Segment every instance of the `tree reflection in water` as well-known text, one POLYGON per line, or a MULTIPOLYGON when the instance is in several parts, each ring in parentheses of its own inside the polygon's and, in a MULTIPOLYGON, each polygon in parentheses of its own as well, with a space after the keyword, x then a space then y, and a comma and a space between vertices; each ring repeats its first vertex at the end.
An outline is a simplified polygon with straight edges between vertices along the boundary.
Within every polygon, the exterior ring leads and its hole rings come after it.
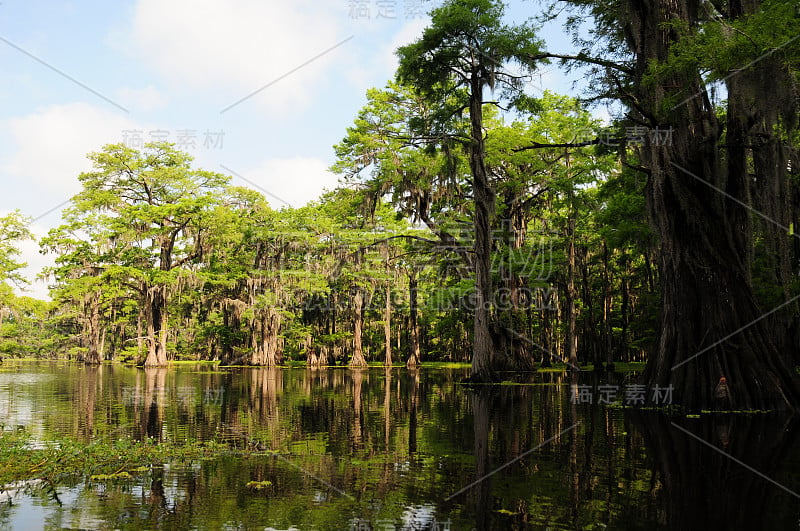
POLYGON ((800 503, 796 480, 793 488, 785 483, 790 477, 785 467, 790 451, 797 441, 797 420, 792 417, 762 414, 750 415, 703 415, 700 419, 673 418, 657 414, 634 413, 630 416, 644 437, 653 468, 651 491, 659 505, 659 524, 671 529, 780 529, 793 519, 791 511, 784 513, 784 508, 791 507, 796 515, 800 503))
POLYGON ((794 491, 800 490, 796 421, 772 415, 705 416, 694 419, 574 402, 577 385, 624 384, 620 374, 540 372, 503 385, 466 387, 460 383, 467 370, 348 369, 212 368, 131 369, 124 367, 77 368, 69 365, 29 364, 13 369, 9 361, 3 368, 21 371, 0 394, 6 426, 22 425, 50 439, 70 436, 88 444, 96 440, 127 437, 167 444, 183 441, 214 441, 225 446, 218 457, 185 467, 165 466, 102 484, 81 479, 59 486, 64 507, 24 499, 0 510, 0 524, 11 528, 33 514, 55 520, 84 515, 65 527, 87 527, 80 522, 104 522, 110 527, 252 527, 346 529, 355 521, 377 528, 386 523, 432 528, 435 523, 450 522, 450 529, 728 529, 797 528, 798 504, 796 497, 682 431, 680 427, 794 491), (248 482, 270 482, 266 491, 247 489, 248 482))

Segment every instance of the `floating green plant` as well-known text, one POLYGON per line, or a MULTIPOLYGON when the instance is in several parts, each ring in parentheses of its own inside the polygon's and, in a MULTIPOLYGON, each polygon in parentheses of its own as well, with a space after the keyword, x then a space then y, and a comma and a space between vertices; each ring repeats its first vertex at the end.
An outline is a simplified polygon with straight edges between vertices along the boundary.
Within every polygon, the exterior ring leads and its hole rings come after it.
POLYGON ((267 480, 262 481, 251 481, 246 484, 247 488, 258 491, 263 490, 271 486, 272 486, 272 482, 267 480))

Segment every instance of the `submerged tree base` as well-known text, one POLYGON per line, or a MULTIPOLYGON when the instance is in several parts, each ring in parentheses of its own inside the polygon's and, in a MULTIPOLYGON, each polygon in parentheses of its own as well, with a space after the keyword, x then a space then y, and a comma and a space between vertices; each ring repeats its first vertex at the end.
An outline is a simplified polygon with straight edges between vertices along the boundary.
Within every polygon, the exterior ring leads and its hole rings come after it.
POLYGON ((501 384, 503 380, 496 374, 494 373, 490 375, 471 375, 464 378, 461 382, 463 385, 470 386, 493 385, 501 384))

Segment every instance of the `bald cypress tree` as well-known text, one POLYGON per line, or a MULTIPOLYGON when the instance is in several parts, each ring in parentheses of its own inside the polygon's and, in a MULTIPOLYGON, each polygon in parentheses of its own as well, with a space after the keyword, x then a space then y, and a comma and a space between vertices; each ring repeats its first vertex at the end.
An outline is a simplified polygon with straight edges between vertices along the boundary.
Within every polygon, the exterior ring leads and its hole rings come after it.
POLYGON ((492 363, 493 342, 492 333, 492 310, 493 290, 491 274, 491 223, 495 207, 495 191, 490 181, 485 162, 486 144, 483 115, 485 89, 498 90, 501 95, 513 99, 519 95, 526 77, 509 72, 506 67, 510 63, 516 63, 525 71, 533 70, 536 63, 528 58, 538 53, 539 43, 532 28, 526 25, 510 26, 503 23, 504 6, 501 2, 490 0, 450 0, 431 12, 431 24, 417 41, 398 50, 400 61, 398 76, 400 82, 416 87, 429 99, 438 103, 440 131, 447 132, 447 124, 467 110, 470 123, 468 137, 463 139, 468 150, 474 208, 475 303, 474 318, 474 349, 472 358, 471 381, 489 381, 494 379, 492 363))
POLYGON ((787 333, 790 307, 787 235, 790 207, 780 199, 788 187, 787 174, 793 152, 788 143, 797 122, 795 86, 797 51, 790 46, 799 26, 794 9, 787 2, 698 2, 690 0, 622 0, 601 2, 579 0, 571 3, 588 9, 595 22, 595 42, 604 42, 609 48, 601 51, 588 44, 578 56, 541 55, 591 64, 604 82, 605 93, 628 105, 628 122, 648 129, 637 154, 647 181, 645 193, 652 226, 658 239, 662 306, 657 341, 648 359, 645 378, 650 385, 674 386, 675 400, 692 409, 715 408, 714 390, 722 377, 727 379, 732 409, 796 409, 800 403, 800 385, 792 366, 787 333), (770 272, 758 278, 760 291, 777 291, 783 295, 768 302, 756 293, 753 268, 758 251, 767 253, 770 272), (727 86, 727 110, 716 107, 706 71, 727 86))

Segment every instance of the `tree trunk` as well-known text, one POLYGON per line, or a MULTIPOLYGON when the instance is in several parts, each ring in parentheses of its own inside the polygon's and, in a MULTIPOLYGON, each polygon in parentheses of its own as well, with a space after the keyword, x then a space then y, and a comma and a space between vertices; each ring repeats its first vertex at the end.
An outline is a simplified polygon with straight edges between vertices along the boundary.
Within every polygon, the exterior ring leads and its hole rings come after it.
POLYGON ((162 367, 168 365, 166 350, 167 315, 165 309, 166 303, 163 286, 152 286, 146 290, 145 303, 145 310, 147 321, 148 353, 147 357, 144 363, 144 367, 162 367))
POLYGON ((552 338, 552 321, 551 317, 553 305, 551 290, 537 290, 537 297, 539 297, 541 324, 540 333, 540 343, 542 347, 540 366, 544 368, 548 368, 552 366, 552 359, 553 354, 552 347, 553 343, 552 338))
POLYGON ((84 362, 90 365, 98 365, 102 363, 101 352, 101 314, 100 310, 99 293, 91 294, 87 304, 89 305, 88 312, 89 314, 86 322, 87 334, 88 352, 84 362))
POLYGON ((384 366, 391 367, 392 363, 391 326, 392 303, 391 296, 391 285, 387 282, 385 289, 385 295, 386 299, 385 303, 384 320, 385 352, 384 366))
MULTIPOLYGON (((598 329, 598 325, 595 319, 595 311, 591 288, 589 264, 589 251, 585 246, 581 246, 578 256, 579 268, 581 272, 581 297, 583 302, 582 306, 586 309, 582 327, 583 349, 587 357, 591 358, 593 365, 593 370, 601 372, 604 368, 604 364, 601 358, 601 349, 604 344, 601 339, 598 329)), ((606 302, 603 298, 604 308, 606 302)), ((604 326, 606 321, 601 325, 604 326)))
POLYGON ((253 351, 250 361, 252 365, 274 367, 281 364, 282 356, 279 332, 281 324, 281 314, 273 307, 268 307, 259 311, 261 315, 257 317, 251 327, 254 338, 256 347, 253 351))
POLYGON ((622 359, 627 361, 630 350, 628 343, 629 309, 630 303, 629 290, 630 282, 629 278, 628 259, 624 252, 621 259, 622 272, 621 285, 622 294, 621 295, 621 306, 620 310, 621 324, 621 334, 619 351, 622 359))
POLYGON ((569 364, 573 369, 578 366, 577 353, 576 312, 575 301, 576 297, 575 282, 575 247, 574 243, 575 231, 575 215, 573 211, 572 198, 572 193, 570 193, 570 210, 568 223, 567 242, 567 298, 566 296, 568 326, 566 342, 566 351, 569 364))
POLYGON ((143 328, 143 322, 145 319, 144 313, 144 309, 143 305, 140 305, 137 314, 137 357, 141 355, 144 350, 143 339, 144 341, 143 328))
MULTIPOLYGON (((494 365, 498 370, 519 371, 535 371, 535 361, 531 348, 532 341, 528 338, 532 337, 529 332, 529 323, 526 317, 526 311, 530 310, 532 302, 524 289, 525 285, 525 278, 516 271, 514 267, 503 267, 501 276, 504 287, 508 296, 508 300, 503 300, 502 320, 508 322, 508 326, 500 326, 499 333, 501 347, 498 352, 506 355, 500 359, 496 359, 494 365)), ((520 257, 521 250, 525 243, 525 236, 526 224, 524 213, 515 200, 506 198, 506 211, 511 211, 510 220, 508 226, 510 238, 506 242, 510 257, 509 263, 515 263, 520 257)))
POLYGON ((367 363, 363 355, 362 337, 363 321, 363 293, 360 288, 356 290, 354 297, 354 319, 353 342, 353 355, 349 365, 352 368, 363 368, 367 367, 367 363))
POLYGON ((416 273, 409 274, 409 318, 410 354, 406 366, 410 369, 418 368, 421 362, 418 316, 417 301, 417 282, 416 273))
POLYGON ((492 367, 493 359, 491 328, 491 311, 490 306, 492 301, 491 262, 491 217, 494 211, 495 195, 489 181, 485 165, 485 142, 482 124, 482 110, 483 90, 482 83, 477 74, 473 74, 470 89, 470 118, 471 124, 470 167, 473 179, 473 191, 475 207, 474 219, 475 239, 475 294, 473 354, 472 358, 470 380, 476 382, 487 382, 497 380, 492 367))
POLYGON ((613 370, 613 330, 612 315, 613 301, 611 291, 611 286, 610 255, 607 242, 603 241, 603 317, 602 321, 603 335, 602 333, 603 340, 602 344, 605 351, 606 365, 606 370, 613 370))
MULTIPOLYGON (((726 377, 730 391, 729 409, 797 409, 800 397, 797 373, 769 333, 763 310, 756 305, 750 273, 749 256, 752 234, 749 212, 742 205, 750 204, 747 176, 740 171, 741 161, 735 157, 725 168, 718 149, 721 129, 698 72, 679 72, 646 87, 641 81, 652 61, 666 61, 672 45, 680 38, 675 22, 682 22, 695 27, 697 14, 690 8, 695 4, 674 0, 645 0, 630 3, 632 23, 638 30, 629 32, 630 47, 638 54, 636 67, 639 105, 648 111, 651 126, 672 129, 671 143, 657 142, 648 134, 641 156, 651 175, 646 188, 648 210, 659 241, 662 310, 656 349, 648 358, 644 379, 651 385, 674 387, 674 400, 692 410, 715 409, 714 390, 721 377, 726 377), (677 86, 687 95, 698 95, 670 108, 663 99, 677 86)), ((730 141, 738 142, 735 131, 730 141)), ((736 112, 735 104, 728 112, 736 112)), ((735 101, 736 93, 728 96, 735 101)))
POLYGON ((239 324, 236 309, 228 299, 223 299, 221 306, 221 310, 224 329, 228 331, 221 343, 220 361, 221 365, 233 365, 238 364, 234 353, 232 340, 230 332, 239 330, 239 324))
POLYGON ((327 366, 331 363, 330 358, 329 351, 329 347, 326 345, 322 345, 320 349, 317 360, 318 360, 318 366, 321 367, 327 366))

